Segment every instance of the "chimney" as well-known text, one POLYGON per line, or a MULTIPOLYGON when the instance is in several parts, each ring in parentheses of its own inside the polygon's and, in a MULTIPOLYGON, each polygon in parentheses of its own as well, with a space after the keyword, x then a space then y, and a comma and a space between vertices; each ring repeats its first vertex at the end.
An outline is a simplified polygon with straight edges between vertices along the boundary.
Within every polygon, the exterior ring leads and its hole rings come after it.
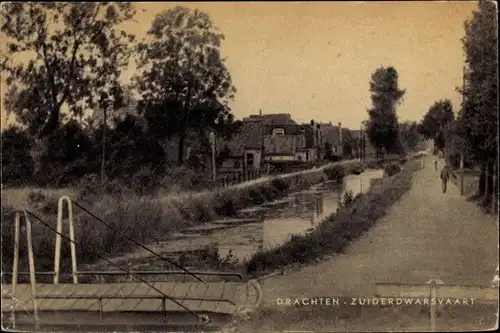
POLYGON ((259 116, 262 116, 262 110, 260 108, 259 112, 259 116))

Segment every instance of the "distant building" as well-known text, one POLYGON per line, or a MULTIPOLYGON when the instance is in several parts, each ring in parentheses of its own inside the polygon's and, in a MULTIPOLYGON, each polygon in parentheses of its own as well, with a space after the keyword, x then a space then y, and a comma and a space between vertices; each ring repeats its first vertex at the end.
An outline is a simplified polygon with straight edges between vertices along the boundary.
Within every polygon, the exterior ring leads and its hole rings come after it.
POLYGON ((263 164, 268 163, 273 164, 287 162, 309 162, 318 160, 318 143, 315 139, 316 130, 310 125, 299 125, 292 119, 290 114, 280 114, 252 115, 243 119, 242 124, 237 134, 227 143, 219 143, 218 151, 222 151, 226 146, 228 151, 226 156, 220 168, 220 172, 242 172, 252 169, 259 169, 263 164))
POLYGON ((320 123, 319 128, 321 141, 320 146, 324 157, 328 153, 324 150, 326 143, 330 143, 332 151, 330 153, 340 156, 344 156, 343 145, 343 137, 342 133, 346 130, 342 128, 340 121, 337 126, 333 126, 331 122, 328 123, 320 123))

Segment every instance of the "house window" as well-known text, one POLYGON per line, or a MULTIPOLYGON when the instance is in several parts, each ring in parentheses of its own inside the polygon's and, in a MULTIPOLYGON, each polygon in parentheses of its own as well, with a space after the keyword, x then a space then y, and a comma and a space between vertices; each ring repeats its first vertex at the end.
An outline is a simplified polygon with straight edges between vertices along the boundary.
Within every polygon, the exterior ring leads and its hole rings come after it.
POLYGON ((240 160, 235 160, 234 163, 234 167, 235 169, 239 169, 241 166, 240 160))
POLYGON ((247 153, 247 166, 249 167, 253 167, 254 163, 254 154, 250 153, 247 153))
POLYGON ((285 133, 284 134, 284 129, 282 128, 277 128, 273 129, 273 135, 284 135, 285 133))
POLYGON ((304 160, 303 159, 302 155, 298 155, 298 160, 300 161, 304 160))

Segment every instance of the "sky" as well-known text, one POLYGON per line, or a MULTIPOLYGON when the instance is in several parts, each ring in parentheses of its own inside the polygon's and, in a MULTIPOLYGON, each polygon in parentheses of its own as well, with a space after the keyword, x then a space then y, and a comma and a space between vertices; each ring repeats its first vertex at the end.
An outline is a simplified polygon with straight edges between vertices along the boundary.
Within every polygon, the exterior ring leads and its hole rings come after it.
MULTIPOLYGON (((400 121, 412 120, 419 121, 436 100, 451 99, 455 111, 459 110, 461 97, 455 88, 462 85, 464 55, 460 39, 464 33, 464 21, 470 18, 477 5, 476 1, 421 1, 375 2, 350 1, 346 2, 233 2, 135 3, 138 10, 136 22, 126 24, 140 39, 146 34, 155 15, 178 4, 207 12, 225 37, 221 50, 237 91, 234 101, 230 104, 233 114, 239 119, 251 114, 288 113, 299 123, 314 121, 338 123, 353 130, 359 128, 362 121, 368 118, 367 109, 371 106, 369 87, 371 75, 377 68, 392 66, 399 72, 399 87, 406 90, 404 100, 397 110, 400 121)), ((124 74, 124 83, 136 72, 133 64, 124 74)), ((5 124, 5 113, 2 109, 2 128, 5 124)), ((2 97, 5 92, 2 81, 2 97)))

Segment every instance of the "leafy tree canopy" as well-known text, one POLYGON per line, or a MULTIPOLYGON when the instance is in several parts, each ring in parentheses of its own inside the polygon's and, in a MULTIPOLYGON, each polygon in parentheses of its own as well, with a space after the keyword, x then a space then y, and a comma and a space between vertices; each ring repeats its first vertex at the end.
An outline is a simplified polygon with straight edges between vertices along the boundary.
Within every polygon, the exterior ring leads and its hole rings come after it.
POLYGON ((367 134, 370 141, 373 145, 379 149, 384 148, 388 151, 392 151, 398 148, 398 121, 396 111, 396 106, 401 102, 406 90, 401 90, 398 85, 398 74, 395 68, 391 67, 381 67, 375 71, 372 75, 370 83, 370 88, 372 103, 372 108, 368 110, 369 118, 367 125, 367 134))
POLYGON ((70 116, 81 116, 86 109, 105 108, 112 106, 118 108, 121 103, 121 87, 118 81, 122 68, 127 65, 130 54, 130 45, 134 40, 134 36, 117 28, 124 22, 133 18, 135 11, 130 3, 116 3, 102 2, 94 3, 10 2, 2 5, 2 31, 8 39, 8 47, 9 56, 2 59, 2 70, 6 75, 6 82, 11 92, 6 108, 15 114, 19 122, 27 126, 30 133, 43 136, 58 128, 62 119, 62 110, 67 109, 70 116), (28 61, 16 62, 19 57, 28 58, 28 61))
POLYGON ((145 116, 155 133, 164 137, 179 136, 179 160, 182 161, 184 140, 188 132, 193 130, 202 132, 206 130, 217 129, 216 123, 231 122, 228 103, 234 96, 236 90, 232 84, 231 76, 220 53, 220 48, 224 37, 213 24, 209 16, 203 12, 179 6, 156 15, 148 34, 148 40, 138 45, 139 62, 138 66, 142 71, 135 79, 137 89, 143 99, 138 108, 145 116))
POLYGON ((497 6, 495 2, 481 0, 477 11, 475 11, 471 19, 464 24, 465 34, 462 41, 466 56, 465 85, 462 90, 464 97, 464 103, 458 117, 458 134, 462 137, 469 148, 473 147, 475 161, 483 162, 497 157, 498 138, 497 134, 498 128, 498 25, 497 6))

